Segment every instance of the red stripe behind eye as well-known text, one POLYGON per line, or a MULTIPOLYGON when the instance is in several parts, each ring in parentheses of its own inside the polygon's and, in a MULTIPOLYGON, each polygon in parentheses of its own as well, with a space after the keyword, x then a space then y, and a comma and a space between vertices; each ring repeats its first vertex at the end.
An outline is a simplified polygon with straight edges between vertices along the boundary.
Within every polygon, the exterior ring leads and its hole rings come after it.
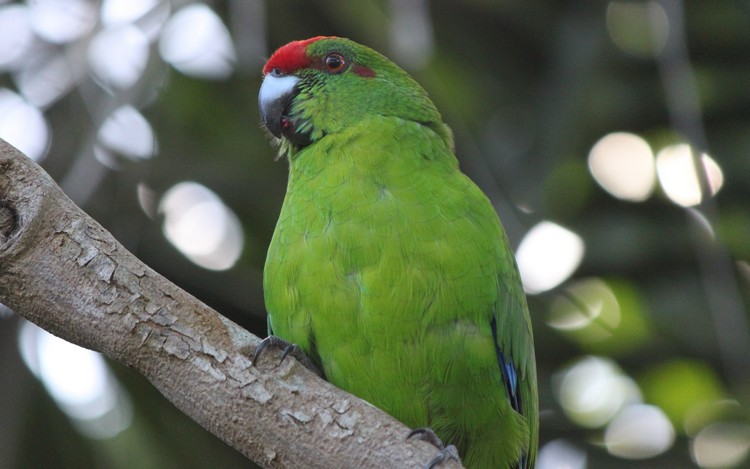
POLYGON ((311 43, 330 37, 324 36, 318 36, 309 39, 291 42, 277 49, 263 68, 263 74, 264 76, 273 69, 277 69, 285 74, 290 74, 300 69, 309 67, 311 63, 310 59, 306 53, 307 48, 311 43))
POLYGON ((375 77, 375 73, 372 69, 357 64, 353 64, 352 71, 358 75, 359 75, 366 78, 371 78, 375 77))

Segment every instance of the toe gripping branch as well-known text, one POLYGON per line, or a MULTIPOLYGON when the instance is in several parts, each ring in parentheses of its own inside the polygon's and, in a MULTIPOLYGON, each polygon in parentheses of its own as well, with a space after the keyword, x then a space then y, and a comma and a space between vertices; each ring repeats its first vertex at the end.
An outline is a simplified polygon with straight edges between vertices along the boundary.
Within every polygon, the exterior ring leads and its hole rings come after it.
POLYGON ((440 465, 447 460, 452 459, 460 463, 461 461, 457 449, 454 445, 445 446, 442 441, 432 429, 428 428, 418 428, 411 431, 406 438, 407 440, 413 437, 431 444, 436 447, 439 451, 438 455, 433 458, 425 467, 427 469, 433 469, 440 465))
POLYGON ((278 365, 282 363, 287 356, 292 355, 300 364, 320 377, 324 377, 321 371, 314 365, 312 361, 299 346, 276 336, 271 335, 261 341, 256 350, 252 358, 252 366, 256 366, 260 357, 268 347, 276 348, 281 350, 278 365))

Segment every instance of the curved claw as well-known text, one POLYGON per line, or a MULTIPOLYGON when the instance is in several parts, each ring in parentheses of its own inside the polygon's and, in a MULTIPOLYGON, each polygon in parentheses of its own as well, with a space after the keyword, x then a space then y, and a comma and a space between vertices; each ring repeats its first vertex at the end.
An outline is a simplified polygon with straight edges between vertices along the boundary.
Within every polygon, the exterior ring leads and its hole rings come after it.
POLYGON ((411 431, 406 438, 407 440, 414 437, 431 444, 439 449, 439 453, 424 467, 427 469, 433 469, 447 460, 452 459, 460 463, 461 461, 457 449, 454 445, 449 445, 446 447, 442 441, 432 429, 428 428, 418 428, 411 431))
POLYGON ((275 336, 268 336, 260 342, 256 349, 251 361, 251 366, 256 366, 258 360, 264 351, 269 345, 271 346, 290 345, 285 341, 275 336))
POLYGON ((457 449, 454 445, 448 445, 440 450, 437 456, 430 461, 426 466, 426 469, 432 469, 436 467, 446 461, 452 459, 460 463, 461 461, 457 449))
POLYGON ((292 356, 305 367, 319 376, 323 378, 323 375, 299 346, 289 342, 279 337, 271 335, 262 340, 256 349, 251 362, 251 366, 255 366, 259 358, 265 350, 269 346, 283 349, 282 350, 279 361, 280 365, 288 355, 292 356))
POLYGON ((413 429, 407 436, 407 440, 413 437, 417 437, 419 440, 427 442, 431 444, 439 449, 443 449, 445 447, 442 441, 436 434, 432 429, 425 427, 413 429))
POLYGON ((289 354, 301 361, 301 358, 307 358, 307 357, 302 350, 297 344, 289 343, 283 350, 280 357, 280 361, 283 361, 289 354))

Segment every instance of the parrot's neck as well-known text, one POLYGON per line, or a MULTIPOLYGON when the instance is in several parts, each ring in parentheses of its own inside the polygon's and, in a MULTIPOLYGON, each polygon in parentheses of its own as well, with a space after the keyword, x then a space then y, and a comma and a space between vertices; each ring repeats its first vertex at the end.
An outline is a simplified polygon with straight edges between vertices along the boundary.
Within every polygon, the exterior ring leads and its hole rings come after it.
POLYGON ((306 186, 317 181, 325 181, 329 186, 333 184, 357 184, 363 180, 378 180, 385 184, 396 183, 407 183, 411 173, 424 170, 426 166, 432 166, 455 169, 459 165, 453 153, 453 139, 449 128, 441 122, 436 126, 422 124, 393 117, 376 116, 341 132, 330 134, 316 142, 294 153, 289 154, 290 170, 289 190, 293 190, 298 184, 306 186))

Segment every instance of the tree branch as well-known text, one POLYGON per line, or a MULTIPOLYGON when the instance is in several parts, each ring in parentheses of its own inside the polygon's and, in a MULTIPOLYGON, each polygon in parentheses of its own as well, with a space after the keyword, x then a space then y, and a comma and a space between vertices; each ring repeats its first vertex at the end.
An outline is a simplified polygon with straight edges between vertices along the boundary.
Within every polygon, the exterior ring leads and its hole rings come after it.
MULTIPOLYGON (((225 318, 141 263, 95 221, 74 205, 40 167, 4 141, 0 139, 0 301, 24 317, 61 338, 99 352, 142 373, 172 403, 205 428, 263 467, 422 467, 437 454, 434 447, 419 441, 404 441, 409 429, 382 411, 320 379, 290 358, 275 367, 275 354, 267 354, 258 367, 251 367, 249 356, 259 339, 225 318)), ((461 467, 451 460, 443 468, 461 467)))

